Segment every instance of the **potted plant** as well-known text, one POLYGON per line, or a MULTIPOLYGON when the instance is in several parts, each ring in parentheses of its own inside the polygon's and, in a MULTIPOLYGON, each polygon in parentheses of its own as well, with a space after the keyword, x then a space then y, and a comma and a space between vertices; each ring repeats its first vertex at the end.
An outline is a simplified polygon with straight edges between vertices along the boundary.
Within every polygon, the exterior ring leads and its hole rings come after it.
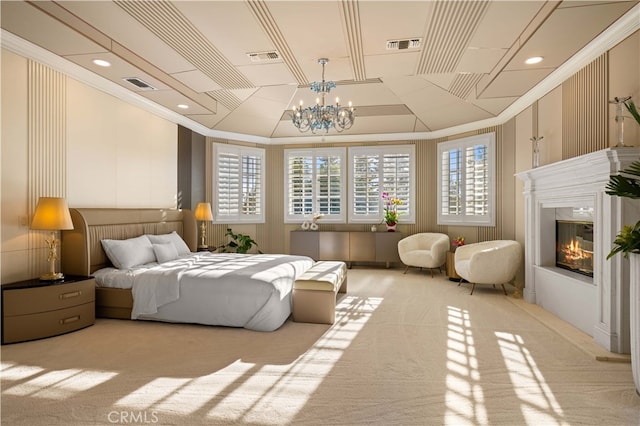
POLYGON ((397 206, 402 205, 402 200, 396 197, 390 196, 388 192, 382 192, 382 199, 384 203, 384 217, 383 221, 387 227, 387 231, 391 232, 395 232, 396 226, 398 222, 399 213, 397 210, 397 206))
MULTIPOLYGON (((258 246, 257 242, 247 235, 241 234, 234 234, 231 228, 227 228, 226 234, 230 239, 227 243, 217 248, 217 252, 227 253, 231 252, 240 253, 247 253, 255 244, 256 248, 258 246)), ((259 249, 257 253, 262 253, 259 249)))

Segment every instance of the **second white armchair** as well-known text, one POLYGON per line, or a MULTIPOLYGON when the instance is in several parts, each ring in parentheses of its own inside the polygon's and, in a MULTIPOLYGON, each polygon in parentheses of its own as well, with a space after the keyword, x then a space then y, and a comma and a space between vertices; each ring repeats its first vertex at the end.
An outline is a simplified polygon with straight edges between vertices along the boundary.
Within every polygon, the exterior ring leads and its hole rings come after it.
POLYGON ((457 274, 467 281, 472 284, 471 294, 473 294, 476 284, 486 284, 501 285, 506 296, 507 292, 503 284, 512 282, 522 262, 522 247, 517 241, 507 240, 493 240, 465 245, 457 248, 455 252, 455 269, 457 274))

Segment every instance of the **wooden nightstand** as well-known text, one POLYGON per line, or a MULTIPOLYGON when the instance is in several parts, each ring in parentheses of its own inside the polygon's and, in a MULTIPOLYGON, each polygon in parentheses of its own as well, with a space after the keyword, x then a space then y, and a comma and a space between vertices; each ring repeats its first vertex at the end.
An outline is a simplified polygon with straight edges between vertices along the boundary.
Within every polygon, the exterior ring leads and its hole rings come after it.
POLYGON ((49 282, 36 279, 2 285, 2 344, 19 342, 59 335, 80 329, 95 324, 95 282, 94 277, 66 275, 64 280, 49 282))

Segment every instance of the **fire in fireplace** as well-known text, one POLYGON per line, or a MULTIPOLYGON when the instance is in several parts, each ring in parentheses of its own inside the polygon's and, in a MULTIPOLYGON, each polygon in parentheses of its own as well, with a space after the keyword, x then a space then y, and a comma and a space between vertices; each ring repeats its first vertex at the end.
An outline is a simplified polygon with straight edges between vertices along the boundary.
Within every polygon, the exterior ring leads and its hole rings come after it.
POLYGON ((556 266, 564 268, 593 278, 593 222, 585 222, 556 220, 556 266))

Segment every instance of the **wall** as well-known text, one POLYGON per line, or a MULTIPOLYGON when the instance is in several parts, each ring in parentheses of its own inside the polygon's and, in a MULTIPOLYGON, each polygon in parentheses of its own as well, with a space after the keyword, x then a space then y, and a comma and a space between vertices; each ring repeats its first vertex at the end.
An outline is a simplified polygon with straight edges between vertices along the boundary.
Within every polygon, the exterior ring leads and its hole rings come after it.
POLYGON ((0 282, 4 283, 35 277, 48 270, 47 251, 44 241, 47 232, 30 231, 29 224, 40 196, 66 197, 70 207, 177 207, 177 126, 25 58, 3 49, 1 53, 1 76, 2 92, 1 131, 2 189, 1 193, 0 282))

